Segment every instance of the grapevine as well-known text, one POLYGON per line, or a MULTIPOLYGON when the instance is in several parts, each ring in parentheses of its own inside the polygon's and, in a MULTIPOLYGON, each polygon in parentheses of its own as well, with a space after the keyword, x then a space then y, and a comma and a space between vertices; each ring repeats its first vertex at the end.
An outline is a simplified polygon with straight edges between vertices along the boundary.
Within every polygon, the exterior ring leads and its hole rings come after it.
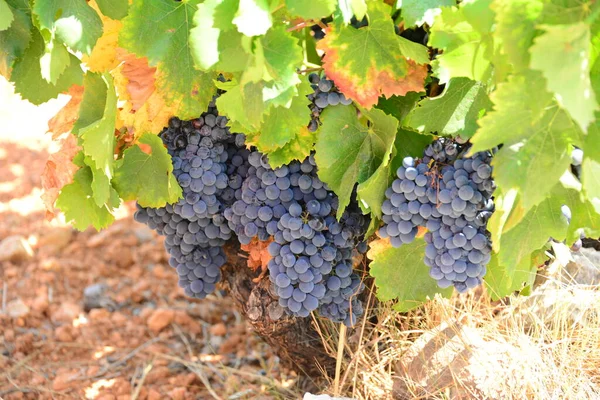
POLYGON ((116 209, 125 201, 137 201, 135 219, 160 233, 185 294, 203 299, 216 289, 227 259, 226 242, 269 242, 268 278, 279 305, 291 316, 306 317, 314 312, 334 321, 354 326, 363 310, 361 298, 366 279, 372 277, 380 300, 393 300, 400 311, 417 307, 436 295, 447 296, 483 285, 494 300, 530 287, 551 239, 581 248, 582 238, 600 236, 600 131, 597 118, 600 90, 599 3, 568 1, 558 4, 537 0, 527 3, 493 0, 411 2, 291 0, 274 4, 262 1, 174 0, 36 2, 0 0, 0 72, 23 98, 37 105, 67 93, 72 99, 51 121, 49 129, 62 144, 59 167, 50 160, 43 179, 48 218, 60 212, 78 229, 104 229, 114 222, 116 209))

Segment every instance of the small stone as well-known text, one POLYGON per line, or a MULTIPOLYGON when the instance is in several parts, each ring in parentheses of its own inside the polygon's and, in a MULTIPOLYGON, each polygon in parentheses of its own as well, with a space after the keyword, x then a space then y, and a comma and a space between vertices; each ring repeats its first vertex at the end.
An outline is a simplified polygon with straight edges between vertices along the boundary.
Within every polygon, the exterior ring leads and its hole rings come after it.
POLYGON ((108 296, 106 294, 108 287, 105 283, 97 283, 86 287, 83 292, 84 296, 84 310, 87 311, 98 308, 105 308, 111 311, 115 310, 117 306, 116 302, 108 296))
POLYGON ((225 336, 227 332, 227 329, 225 324, 221 322, 211 326, 210 330, 209 330, 212 335, 217 336, 225 336))
POLYGON ((97 297, 102 296, 105 292, 108 286, 104 283, 97 283, 87 286, 84 290, 84 296, 87 297, 97 297))
POLYGON ((56 322, 72 323, 73 320, 77 319, 82 312, 82 310, 79 305, 72 302, 63 302, 57 311, 52 315, 52 319, 56 322))
POLYGON ((53 229, 51 233, 41 238, 38 244, 39 247, 43 247, 49 250, 52 254, 56 254, 66 247, 71 241, 73 236, 73 229, 69 227, 62 229, 53 229))
POLYGON ((139 243, 144 243, 149 241, 153 239, 154 235, 153 231, 150 228, 145 225, 141 225, 132 230, 139 243))
POLYGON ((104 309, 91 309, 89 313, 89 319, 93 321, 100 321, 105 320, 110 318, 110 313, 108 310, 104 309))
POLYGON ((31 305, 33 310, 41 313, 45 312, 48 308, 49 306, 49 302, 47 294, 44 293, 44 294, 37 296, 33 301, 31 305))
POLYGON ((34 338, 33 334, 29 332, 25 334, 17 336, 15 344, 15 350, 24 354, 26 354, 30 353, 33 348, 33 342, 34 338))
POLYGON ((183 387, 179 387, 174 389, 169 392, 169 396, 174 400, 185 400, 185 398, 187 394, 187 390, 183 387))
POLYGON ((147 322, 148 328, 155 333, 159 332, 168 326, 173 322, 174 316, 174 311, 165 309, 156 309, 149 318, 147 322))
POLYGON ((147 399, 150 400, 159 400, 161 399, 161 395, 159 392, 154 389, 150 389, 148 392, 147 399))
POLYGON ((60 342, 72 342, 73 340, 73 336, 71 332, 71 327, 67 325, 63 325, 58 327, 55 331, 55 335, 56 339, 60 342))
POLYGON ((7 302, 6 310, 8 314, 11 318, 18 318, 26 316, 29 313, 30 309, 20 298, 7 302))
POLYGON ((14 235, 16 236, 10 236, 6 238, 0 242, 0 262, 6 261, 15 262, 19 262, 28 260, 32 258, 34 254, 32 249, 28 242, 21 236, 14 235))
POLYGON ((64 372, 57 374, 57 375, 54 379, 52 385, 52 389, 55 391, 62 391, 68 389, 72 384, 73 380, 73 373, 69 371, 65 372, 64 372))

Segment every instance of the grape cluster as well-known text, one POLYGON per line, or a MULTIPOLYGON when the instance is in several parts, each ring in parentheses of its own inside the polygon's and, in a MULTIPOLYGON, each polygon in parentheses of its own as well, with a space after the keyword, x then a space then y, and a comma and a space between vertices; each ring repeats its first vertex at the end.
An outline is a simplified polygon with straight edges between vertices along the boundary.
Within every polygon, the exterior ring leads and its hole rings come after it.
MULTIPOLYGON (((279 298, 279 305, 293 315, 306 317, 313 310, 334 321, 353 325, 362 311, 362 305, 357 297, 365 287, 353 269, 353 261, 358 249, 366 252, 366 243, 362 241, 369 222, 353 200, 339 220, 337 220, 338 197, 318 178, 314 155, 276 168, 271 167, 265 154, 245 148, 243 135, 229 133, 226 117, 219 116, 213 103, 210 109, 198 118, 190 121, 182 121, 174 117, 160 135, 172 158, 174 174, 183 190, 183 196, 177 203, 158 208, 146 208, 139 206, 134 217, 139 222, 144 223, 165 237, 165 246, 170 256, 169 264, 178 272, 180 285, 188 296, 203 298, 213 291, 221 276, 220 269, 226 261, 222 247, 229 238, 235 237, 243 244, 248 244, 254 237, 261 241, 272 240, 268 249, 273 258, 268 265, 270 280, 279 298)), ((325 89, 331 93, 331 82, 327 81, 330 86, 325 89)))
POLYGON ((215 286, 220 278, 220 268, 226 262, 222 246, 233 235, 222 212, 233 202, 236 190, 248 173, 244 166, 248 151, 244 148, 243 136, 231 134, 226 126, 228 121, 225 117, 219 116, 213 102, 208 110, 198 118, 190 121, 182 121, 176 117, 169 120, 169 125, 160 135, 172 158, 173 172, 183 190, 183 196, 178 203, 159 208, 144 208, 139 205, 134 217, 138 222, 144 223, 165 237, 165 246, 170 256, 169 264, 176 269, 179 276, 179 284, 190 297, 203 298, 215 290, 215 286))
POLYGON ((312 155, 301 162, 293 161, 289 164, 274 169, 270 167, 267 157, 255 150, 248 155, 248 175, 235 195, 236 200, 224 213, 230 228, 236 235, 241 243, 249 243, 255 236, 260 240, 274 239, 267 249, 273 258, 268 265, 270 279, 279 298, 279 304, 293 315, 305 317, 315 310, 334 321, 353 325, 363 308, 355 298, 364 287, 358 276, 352 272, 353 251, 364 234, 368 222, 358 209, 348 208, 338 223, 335 216, 339 201, 332 191, 318 178, 315 160, 312 155))
POLYGON ((320 124, 320 113, 329 105, 334 106, 339 104, 346 105, 352 104, 352 100, 345 97, 334 85, 333 81, 321 76, 315 73, 311 73, 308 78, 314 91, 306 97, 313 103, 309 105, 311 112, 311 121, 309 122, 308 129, 312 132, 316 131, 320 124))
POLYGON ((428 230, 424 237, 426 244, 424 263, 430 267, 430 275, 443 289, 452 285, 461 293, 480 284, 486 272, 486 266, 490 259, 491 247, 490 236, 486 229, 488 219, 494 210, 492 195, 495 188, 491 175, 492 152, 480 152, 469 158, 462 157, 469 147, 448 139, 441 138, 428 145, 420 161, 407 156, 397 171, 397 178, 386 191, 386 199, 382 206, 384 224, 379 231, 380 237, 389 238, 393 247, 414 241, 420 226, 428 230))

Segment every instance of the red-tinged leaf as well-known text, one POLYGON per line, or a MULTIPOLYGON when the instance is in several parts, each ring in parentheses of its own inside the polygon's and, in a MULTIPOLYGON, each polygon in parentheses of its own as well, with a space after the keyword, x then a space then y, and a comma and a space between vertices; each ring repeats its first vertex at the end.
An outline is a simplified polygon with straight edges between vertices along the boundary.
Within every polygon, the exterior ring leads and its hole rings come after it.
POLYGON ((143 143, 139 143, 138 145, 141 151, 146 154, 151 155, 152 155, 152 148, 150 145, 143 143))
POLYGON ((261 269, 262 272, 268 271, 267 267, 269 262, 272 258, 268 251, 268 246, 274 240, 270 239, 266 241, 260 241, 255 237, 248 245, 242 244, 240 247, 242 250, 248 253, 248 259, 247 263, 248 267, 254 271, 261 269))
POLYGON ((369 5, 369 26, 359 29, 341 24, 331 24, 326 30, 326 37, 317 43, 317 47, 325 53, 323 60, 323 66, 328 77, 333 80, 341 91, 348 97, 352 99, 365 108, 370 108, 376 104, 380 96, 405 95, 410 91, 419 92, 423 91, 427 70, 426 66, 417 64, 414 60, 407 59, 402 53, 403 44, 401 39, 395 34, 393 21, 389 18, 389 8, 384 4, 372 1, 369 5))
POLYGON ((155 84, 155 79, 156 67, 150 67, 146 58, 137 58, 134 54, 128 53, 122 49, 117 49, 117 57, 122 63, 121 73, 127 78, 126 90, 129 95, 132 105, 132 111, 136 111, 140 109, 156 89, 155 84))
POLYGON ((61 189, 66 185, 72 181, 74 175, 78 168, 72 161, 74 157, 80 149, 77 145, 77 138, 73 135, 68 135, 63 141, 59 151, 50 155, 46 163, 46 165, 41 177, 42 186, 44 191, 41 196, 46 208, 46 217, 49 221, 55 217, 55 210, 54 205, 61 189))
POLYGON ((117 56, 122 63, 112 71, 114 78, 115 84, 122 100, 126 100, 119 112, 119 117, 123 122, 124 126, 137 137, 146 132, 159 132, 167 123, 169 118, 176 114, 176 107, 171 103, 167 106, 164 96, 156 87, 156 74, 157 68, 149 66, 146 58, 137 58, 134 54, 128 53, 122 49, 118 49, 117 56))
POLYGON ((84 88, 80 85, 73 85, 69 90, 69 94, 71 98, 67 104, 62 108, 59 111, 53 118, 48 121, 48 131, 52 133, 52 138, 56 139, 61 135, 70 131, 79 116, 80 103, 82 102, 84 88))

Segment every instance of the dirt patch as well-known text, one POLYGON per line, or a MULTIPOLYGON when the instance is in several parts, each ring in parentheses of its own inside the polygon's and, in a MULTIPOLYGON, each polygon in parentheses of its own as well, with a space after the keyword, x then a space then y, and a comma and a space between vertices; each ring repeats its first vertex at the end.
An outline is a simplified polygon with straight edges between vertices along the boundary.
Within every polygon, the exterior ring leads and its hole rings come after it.
MULTIPOLYGON (((120 208, 116 223, 104 232, 77 232, 59 221, 45 222, 41 193, 40 176, 53 145, 38 124, 19 139, 11 127, 17 119, 2 114, 1 126, 10 126, 0 133, 0 241, 12 236, 20 237, 33 251, 33 256, 0 262, 0 399, 82 398, 113 399, 298 398, 294 391, 295 375, 281 369, 278 360, 266 345, 251 332, 228 298, 220 291, 203 301, 187 299, 177 285, 176 273, 170 270, 160 236, 131 220, 132 203, 120 208)), ((21 118, 35 118, 32 109, 13 95, 5 82, 0 82, 2 105, 27 114, 21 118)), ((45 107, 40 119, 52 115, 45 107)), ((58 109, 63 100, 53 106, 58 109)))

